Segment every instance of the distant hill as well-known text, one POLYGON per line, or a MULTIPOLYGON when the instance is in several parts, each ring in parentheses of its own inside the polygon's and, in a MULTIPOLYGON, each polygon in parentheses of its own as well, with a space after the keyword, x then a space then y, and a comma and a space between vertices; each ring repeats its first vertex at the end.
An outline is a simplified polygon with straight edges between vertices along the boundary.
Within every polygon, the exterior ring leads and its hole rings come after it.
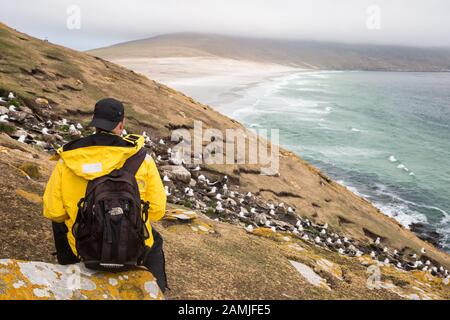
POLYGON ((397 46, 369 45, 306 41, 296 41, 265 39, 245 38, 208 34, 180 33, 157 36, 152 38, 122 43, 89 51, 91 54, 110 59, 141 57, 174 57, 213 56, 262 62, 271 62, 305 68, 336 70, 413 71, 450 71, 450 48, 424 48, 397 46))

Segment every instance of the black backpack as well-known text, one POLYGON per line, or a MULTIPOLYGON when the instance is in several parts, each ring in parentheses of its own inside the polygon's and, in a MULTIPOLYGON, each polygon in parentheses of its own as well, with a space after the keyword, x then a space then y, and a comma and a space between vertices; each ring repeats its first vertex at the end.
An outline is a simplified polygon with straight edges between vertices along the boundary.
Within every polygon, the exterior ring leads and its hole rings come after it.
POLYGON ((72 229, 73 234, 75 238, 78 255, 87 268, 108 271, 124 271, 141 264, 145 253, 145 240, 150 236, 146 226, 148 215, 149 203, 141 200, 138 186, 135 175, 146 156, 146 152, 143 148, 127 160, 121 169, 115 170, 107 175, 88 181, 85 197, 79 200, 77 217, 72 229))

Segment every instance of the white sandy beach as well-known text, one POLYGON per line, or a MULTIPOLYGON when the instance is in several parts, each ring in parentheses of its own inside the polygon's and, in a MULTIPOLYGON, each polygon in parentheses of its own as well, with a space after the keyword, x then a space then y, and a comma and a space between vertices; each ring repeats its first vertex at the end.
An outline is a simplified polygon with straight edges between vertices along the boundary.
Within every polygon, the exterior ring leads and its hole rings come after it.
POLYGON ((268 78, 273 77, 291 72, 300 71, 300 69, 282 65, 230 59, 214 57, 167 57, 163 58, 127 58, 113 59, 114 62, 141 73, 152 79, 178 90, 203 103, 215 106, 222 105, 234 100, 240 98, 239 91, 255 83, 259 83, 268 78))

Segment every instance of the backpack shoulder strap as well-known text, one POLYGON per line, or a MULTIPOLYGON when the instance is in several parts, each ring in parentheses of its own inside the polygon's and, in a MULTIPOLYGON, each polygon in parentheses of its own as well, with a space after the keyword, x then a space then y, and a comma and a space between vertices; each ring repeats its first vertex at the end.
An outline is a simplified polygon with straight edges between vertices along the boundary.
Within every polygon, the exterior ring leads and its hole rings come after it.
POLYGON ((147 154, 147 153, 144 147, 142 147, 138 152, 126 160, 125 164, 123 165, 122 169, 130 173, 134 176, 138 170, 145 158, 147 154))

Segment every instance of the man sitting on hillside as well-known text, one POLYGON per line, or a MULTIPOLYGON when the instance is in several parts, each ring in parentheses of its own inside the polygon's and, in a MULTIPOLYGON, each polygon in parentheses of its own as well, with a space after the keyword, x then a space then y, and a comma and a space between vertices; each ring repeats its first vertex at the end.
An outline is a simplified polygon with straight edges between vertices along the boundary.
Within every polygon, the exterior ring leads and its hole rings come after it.
POLYGON ((154 160, 144 152, 144 137, 136 135, 121 137, 124 127, 124 108, 122 103, 112 98, 108 98, 96 102, 93 120, 90 125, 96 128, 95 134, 72 141, 57 150, 55 157, 58 161, 48 182, 44 195, 44 216, 52 221, 57 260, 61 264, 71 264, 83 261, 88 268, 116 271, 132 266, 143 265, 157 278, 157 282, 163 293, 166 288, 165 260, 162 246, 163 242, 162 238, 151 226, 150 221, 157 221, 164 215, 166 203, 166 195, 154 160))

